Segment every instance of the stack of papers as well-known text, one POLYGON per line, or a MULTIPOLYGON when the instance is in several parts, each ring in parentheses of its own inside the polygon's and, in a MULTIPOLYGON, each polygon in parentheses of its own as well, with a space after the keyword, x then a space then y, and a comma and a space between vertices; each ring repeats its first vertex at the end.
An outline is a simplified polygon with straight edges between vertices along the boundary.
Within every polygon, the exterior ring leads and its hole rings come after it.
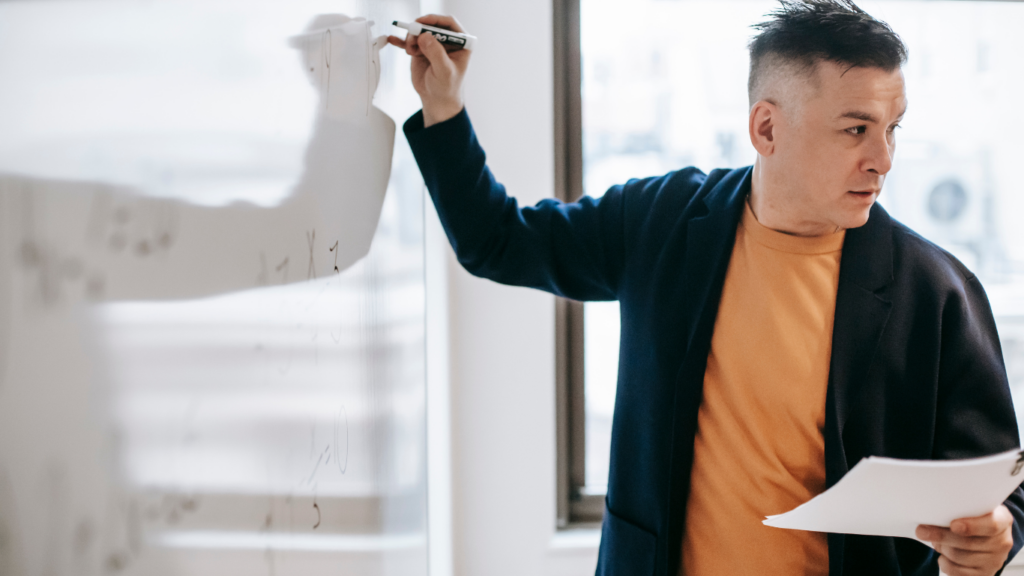
POLYGON ((974 459, 942 461, 903 460, 879 457, 869 457, 862 460, 830 489, 788 512, 768 517, 763 523, 773 527, 823 532, 915 538, 916 526, 924 524, 948 527, 953 520, 987 514, 999 506, 1024 480, 1024 451, 1013 450, 1001 454, 974 459))

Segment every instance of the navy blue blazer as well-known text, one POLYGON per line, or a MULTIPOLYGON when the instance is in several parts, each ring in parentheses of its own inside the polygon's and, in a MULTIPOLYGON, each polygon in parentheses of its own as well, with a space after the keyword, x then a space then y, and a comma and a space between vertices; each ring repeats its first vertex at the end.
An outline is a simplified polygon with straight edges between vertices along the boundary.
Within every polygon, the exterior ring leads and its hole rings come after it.
MULTIPOLYGON (((684 523, 698 411, 714 323, 737 228, 750 187, 751 168, 703 172, 689 168, 612 187, 601 199, 585 197, 572 204, 550 199, 522 208, 494 179, 465 110, 454 118, 424 130, 420 112, 403 127, 448 237, 461 264, 472 274, 506 284, 538 288, 576 301, 619 300, 621 307, 620 363, 612 432, 610 471, 597 573, 601 576, 677 576, 684 530, 684 523)), ((847 230, 840 268, 824 429, 826 482, 830 487, 863 457, 872 455, 914 459, 952 459, 992 454, 1019 447, 1018 431, 994 319, 981 284, 960 262, 890 217, 877 203, 864 227, 847 230)), ((910 539, 829 534, 828 538, 830 575, 937 575, 937 556, 930 548, 910 539)), ((1024 492, 1020 488, 1005 502, 1015 518, 1013 556, 1023 544, 1024 492)))

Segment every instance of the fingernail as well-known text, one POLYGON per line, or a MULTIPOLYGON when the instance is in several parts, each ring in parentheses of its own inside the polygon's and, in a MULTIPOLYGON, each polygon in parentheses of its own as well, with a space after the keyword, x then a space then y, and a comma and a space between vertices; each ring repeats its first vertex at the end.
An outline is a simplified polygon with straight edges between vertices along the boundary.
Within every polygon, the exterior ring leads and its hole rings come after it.
POLYGON ((930 530, 920 525, 916 530, 916 537, 922 540, 927 540, 930 536, 930 530))
POLYGON ((962 533, 965 529, 965 524, 962 522, 953 522, 950 527, 951 531, 957 534, 962 533))

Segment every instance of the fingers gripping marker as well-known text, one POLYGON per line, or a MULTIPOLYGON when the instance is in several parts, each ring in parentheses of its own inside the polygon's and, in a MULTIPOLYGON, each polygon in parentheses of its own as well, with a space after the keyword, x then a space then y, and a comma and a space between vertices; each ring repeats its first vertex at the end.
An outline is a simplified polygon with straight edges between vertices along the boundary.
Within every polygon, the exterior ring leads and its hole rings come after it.
POLYGON ((406 30, 412 35, 416 36, 425 32, 430 34, 441 43, 459 49, 474 50, 477 37, 464 33, 456 32, 415 22, 409 23, 394 21, 393 25, 406 30))

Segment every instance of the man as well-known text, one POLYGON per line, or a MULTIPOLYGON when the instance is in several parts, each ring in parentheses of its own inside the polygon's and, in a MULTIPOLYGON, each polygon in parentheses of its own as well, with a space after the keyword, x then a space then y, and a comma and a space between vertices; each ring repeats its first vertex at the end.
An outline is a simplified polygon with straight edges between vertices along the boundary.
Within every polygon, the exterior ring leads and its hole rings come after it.
MULTIPOLYGON (((471 273, 505 283, 538 288, 578 300, 619 300, 622 312, 621 353, 606 510, 598 568, 598 575, 907 574, 993 575, 1021 548, 1024 494, 1019 488, 1000 508, 980 517, 957 520, 948 528, 921 526, 917 535, 935 549, 913 540, 778 530, 761 525, 763 517, 792 509, 837 482, 859 459, 871 455, 921 459, 951 459, 995 453, 1018 447, 1017 428, 992 313, 978 280, 958 261, 889 217, 875 202, 892 165, 897 127, 907 108, 902 72, 907 50, 893 30, 845 0, 784 1, 751 44, 749 135, 758 155, 754 167, 703 173, 691 168, 614 187, 600 199, 585 197, 572 205, 550 200, 522 209, 492 177, 463 107, 460 87, 471 55, 465 51, 449 53, 430 35, 389 40, 412 54, 412 77, 424 107, 404 129, 459 260, 471 273)), ((429 16, 419 21, 461 31, 452 18, 429 16)))

